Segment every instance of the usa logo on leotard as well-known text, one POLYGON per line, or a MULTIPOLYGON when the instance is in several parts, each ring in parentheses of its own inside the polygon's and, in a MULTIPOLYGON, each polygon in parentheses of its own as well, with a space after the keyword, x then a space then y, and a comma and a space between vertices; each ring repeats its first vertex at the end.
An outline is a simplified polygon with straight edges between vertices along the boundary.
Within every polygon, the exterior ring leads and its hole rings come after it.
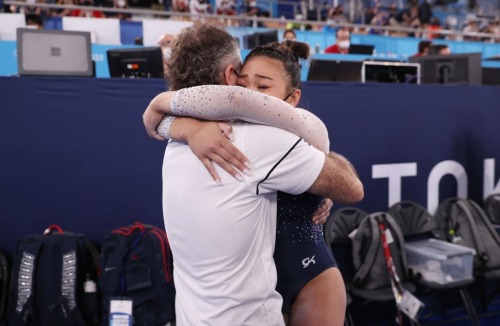
POLYGON ((315 259, 314 261, 315 255, 313 255, 313 256, 309 258, 310 257, 306 257, 306 258, 302 260, 303 268, 307 268, 311 263, 315 264, 315 259))

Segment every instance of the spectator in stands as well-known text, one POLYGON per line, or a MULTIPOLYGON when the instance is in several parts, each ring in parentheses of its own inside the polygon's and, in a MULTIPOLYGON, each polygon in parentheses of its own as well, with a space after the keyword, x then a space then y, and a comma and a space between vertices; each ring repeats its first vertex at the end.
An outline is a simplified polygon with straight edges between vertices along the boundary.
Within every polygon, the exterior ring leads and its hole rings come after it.
POLYGON ((180 12, 189 12, 189 0, 173 0, 172 7, 173 11, 180 12))
MULTIPOLYGON (((70 16, 77 17, 81 17, 100 18, 105 18, 104 14, 100 11, 94 10, 87 10, 75 9, 71 12, 70 16)), ((94 1, 92 0, 79 0, 79 5, 84 6, 94 6, 94 1)))
POLYGON ((220 15, 236 15, 236 5, 235 0, 217 0, 216 3, 216 13, 220 15))
POLYGON ((444 44, 433 44, 429 47, 428 51, 428 55, 449 55, 451 54, 451 50, 448 45, 444 44))
MULTIPOLYGON (((64 8, 66 9, 57 9, 53 10, 53 15, 58 17, 69 16, 71 15, 72 9, 64 8)), ((59 5, 74 5, 74 4, 73 0, 57 0, 56 4, 57 3, 59 5)))
MULTIPOLYGON (((132 15, 130 13, 120 12, 107 12, 105 13, 106 17, 113 18, 121 19, 122 20, 131 19, 132 15)), ((113 0, 113 8, 118 9, 125 9, 129 7, 128 5, 128 1, 126 0, 113 0)))
POLYGON ((296 39, 296 34, 294 30, 292 29, 288 29, 284 31, 283 36, 283 40, 288 40, 295 41, 296 39))
POLYGON ((323 51, 326 53, 343 54, 347 54, 349 53, 350 41, 350 33, 348 29, 346 28, 339 28, 336 32, 336 43, 328 47, 323 51))
POLYGON ((427 29, 430 32, 428 36, 429 39, 442 39, 445 37, 441 34, 435 33, 431 33, 437 31, 438 31, 442 29, 439 19, 436 18, 436 17, 432 17, 434 18, 431 18, 428 26, 427 29))
POLYGON ((428 24, 430 23, 433 16, 433 14, 431 6, 428 0, 422 0, 418 6, 418 15, 419 19, 422 24, 428 24))
MULTIPOLYGON (((246 11, 245 15, 248 17, 269 17, 269 12, 263 10, 257 5, 257 1, 253 0, 247 0, 246 3, 246 11)), ((264 27, 264 25, 262 22, 258 22, 256 27, 264 27)), ((251 25, 254 23, 250 22, 248 23, 251 25)))
POLYGON ((163 56, 163 60, 164 68, 165 72, 168 67, 168 59, 170 58, 171 50, 171 45, 175 37, 174 35, 170 34, 165 34, 160 37, 160 38, 157 43, 157 45, 161 47, 163 56))
MULTIPOLYGON (((25 6, 27 7, 22 7, 20 8, 20 12, 25 14, 26 15, 35 15, 39 16, 43 19, 45 17, 50 17, 51 15, 50 9, 46 8, 31 6, 25 6)), ((35 0, 30 3, 45 3, 45 0, 35 0)))
MULTIPOLYGON (((475 17, 476 16, 467 16, 466 19, 465 24, 462 30, 465 33, 476 33, 480 31, 479 25, 475 17)), ((480 39, 479 38, 475 36, 464 36, 464 40, 476 41, 480 39)))
POLYGON ((205 0, 190 0, 189 3, 189 12, 192 14, 196 14, 196 15, 209 13, 209 12, 211 8, 210 4, 205 0))
POLYGON ((29 28, 42 29, 44 28, 43 21, 42 17, 38 15, 34 14, 26 14, 26 26, 29 28))
MULTIPOLYGON (((374 17, 373 17, 369 23, 370 25, 375 26, 383 26, 387 25, 387 23, 389 15, 387 12, 381 11, 377 11, 377 12, 374 17)), ((369 34, 377 35, 385 33, 384 32, 384 30, 376 28, 372 28, 369 30, 369 34)))
POLYGON ((419 42, 418 47, 418 51, 417 53, 412 56, 414 57, 419 57, 426 56, 428 53, 429 48, 432 44, 432 42, 427 40, 423 40, 419 42))
POLYGON ((338 5, 335 7, 330 9, 328 15, 327 19, 327 23, 332 23, 337 25, 340 24, 348 23, 349 22, 347 18, 344 15, 343 9, 343 5, 338 5))

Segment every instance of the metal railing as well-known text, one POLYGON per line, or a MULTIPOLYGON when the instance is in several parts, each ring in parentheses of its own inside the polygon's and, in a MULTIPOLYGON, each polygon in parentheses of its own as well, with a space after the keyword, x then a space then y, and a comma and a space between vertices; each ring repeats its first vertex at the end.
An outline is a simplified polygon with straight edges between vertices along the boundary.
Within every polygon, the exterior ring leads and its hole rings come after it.
POLYGON ((3 4, 24 7, 38 7, 44 9, 65 9, 94 10, 103 12, 132 14, 132 16, 145 17, 153 17, 169 19, 212 21, 216 21, 224 24, 227 26, 249 26, 256 27, 261 23, 272 28, 285 28, 285 23, 292 23, 297 25, 304 30, 308 25, 314 30, 321 30, 324 26, 337 27, 346 27, 352 30, 353 32, 362 34, 371 29, 375 29, 383 35, 402 34, 437 34, 449 39, 460 40, 469 38, 478 39, 482 39, 488 42, 500 42, 500 35, 488 33, 472 32, 466 32, 450 30, 434 30, 420 29, 398 26, 378 26, 363 24, 344 23, 340 24, 321 21, 301 20, 292 19, 284 21, 279 18, 270 18, 240 15, 233 16, 212 14, 194 14, 171 11, 166 11, 147 9, 134 9, 130 8, 122 9, 118 8, 52 4, 40 3, 29 3, 18 1, 12 1, 8 0, 3 4))

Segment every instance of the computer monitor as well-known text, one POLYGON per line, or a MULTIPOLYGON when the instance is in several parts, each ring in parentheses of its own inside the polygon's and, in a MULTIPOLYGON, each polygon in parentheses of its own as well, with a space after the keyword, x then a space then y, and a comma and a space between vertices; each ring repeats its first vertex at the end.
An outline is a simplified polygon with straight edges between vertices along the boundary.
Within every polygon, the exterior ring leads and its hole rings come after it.
POLYGON ((272 31, 257 32, 250 34, 246 35, 243 37, 245 48, 250 49, 252 49, 260 45, 263 45, 274 42, 278 42, 278 31, 276 30, 270 30, 272 31))
POLYGON ((391 83, 420 84, 420 64, 414 63, 406 63, 390 61, 364 61, 361 74, 362 78, 362 82, 372 82, 391 83))
POLYGON ((110 75, 112 77, 125 78, 163 78, 164 74, 163 59, 162 52, 160 47, 147 47, 143 48, 113 49, 107 50, 107 56, 110 75))
POLYGON ((463 54, 439 55, 416 57, 410 57, 409 62, 414 63, 419 63, 421 66, 421 83, 446 84, 469 85, 481 85, 482 81, 481 53, 465 53, 463 54))
POLYGON ((94 75, 94 71, 91 53, 90 33, 86 32, 73 32, 69 31, 19 28, 17 34, 18 72, 20 76, 85 76, 89 77, 94 75))
POLYGON ((149 19, 142 19, 143 43, 144 46, 157 46, 158 42, 162 35, 169 34, 175 35, 179 33, 182 29, 193 25, 193 21, 177 21, 171 20, 149 19))
POLYGON ((350 44, 349 49, 349 54, 360 54, 373 55, 373 53, 375 48, 376 47, 372 45, 354 44, 350 44))
POLYGON ((350 61, 328 60, 318 60, 311 60, 307 78, 308 81, 328 81, 357 82, 361 82, 361 71, 363 62, 359 61, 350 61))
POLYGON ((91 33, 91 42, 94 44, 117 45, 121 45, 120 28, 120 21, 116 18, 108 18, 104 19, 100 18, 72 17, 62 17, 62 29, 68 31, 86 31, 91 33))
POLYGON ((500 85, 500 68, 488 67, 482 67, 482 84, 485 85, 500 85))
POLYGON ((0 41, 15 41, 17 36, 16 32, 17 28, 24 28, 26 25, 26 19, 24 14, 16 13, 0 13, 0 41))

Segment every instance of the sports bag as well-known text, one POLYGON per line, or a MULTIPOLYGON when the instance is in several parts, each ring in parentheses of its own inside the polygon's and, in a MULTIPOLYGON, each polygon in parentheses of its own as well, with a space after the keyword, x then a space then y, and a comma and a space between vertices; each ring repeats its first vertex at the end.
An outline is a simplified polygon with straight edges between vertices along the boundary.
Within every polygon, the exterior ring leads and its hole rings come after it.
POLYGON ((154 226, 145 225, 137 222, 130 226, 119 228, 109 233, 104 240, 100 258, 101 274, 99 282, 99 286, 102 293, 103 321, 109 321, 109 314, 110 300, 115 297, 126 297, 133 299, 133 313, 134 325, 140 325, 149 326, 162 325, 175 320, 175 290, 172 271, 173 267, 173 262, 168 240, 164 230, 154 226))
POLYGON ((99 324, 99 301, 96 297, 96 292, 88 286, 97 279, 98 252, 92 243, 80 234, 65 232, 57 225, 52 225, 41 235, 26 236, 18 241, 12 268, 11 299, 9 310, 8 325, 38 325, 42 326, 53 325, 63 326, 94 325, 99 324))
POLYGON ((386 258, 384 254, 383 244, 381 236, 380 224, 384 225, 387 235, 391 234, 391 239, 388 241, 394 266, 399 277, 403 281, 408 279, 405 246, 404 238, 398 225, 389 213, 372 213, 364 218, 361 222, 353 238, 353 261, 356 271, 353 280, 353 284, 354 288, 360 288, 368 290, 375 290, 391 287, 391 280, 387 268, 386 258))
POLYGON ((474 268, 476 272, 483 273, 488 272, 500 276, 500 238, 496 232, 490 220, 486 215, 482 208, 475 202, 469 199, 453 198, 449 198, 440 204, 435 214, 435 218, 441 233, 441 237, 448 241, 474 249, 476 252, 474 259, 474 268))

